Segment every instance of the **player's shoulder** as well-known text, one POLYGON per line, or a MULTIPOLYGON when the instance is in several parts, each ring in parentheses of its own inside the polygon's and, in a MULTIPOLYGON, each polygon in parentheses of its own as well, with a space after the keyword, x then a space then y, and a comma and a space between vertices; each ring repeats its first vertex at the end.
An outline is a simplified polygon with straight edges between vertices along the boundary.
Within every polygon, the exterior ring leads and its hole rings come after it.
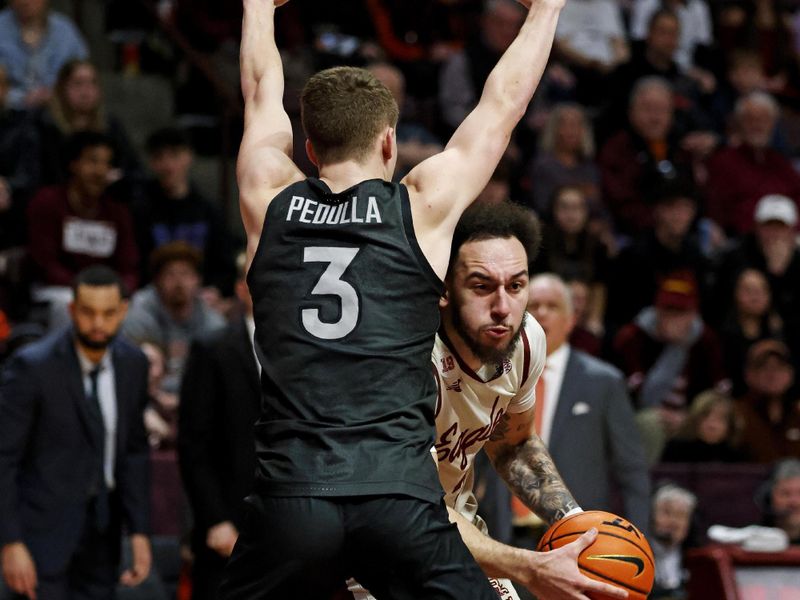
POLYGON ((605 379, 608 380, 616 380, 620 381, 624 380, 624 374, 616 367, 608 362, 577 349, 571 348, 571 359, 577 362, 577 363, 587 376, 591 377, 595 380, 605 379))
POLYGON ((532 348, 546 348, 546 337, 543 329, 534 316, 530 313, 526 313, 523 329, 525 337, 532 348))
POLYGON ((526 363, 528 363, 536 370, 539 364, 543 367, 546 356, 546 337, 543 329, 534 316, 530 313, 526 313, 523 329, 521 337, 521 342, 516 350, 516 354, 523 353, 522 359, 527 358, 526 363))
POLYGON ((438 363, 438 359, 446 355, 451 353, 450 350, 439 332, 437 332, 434 339, 434 343, 432 351, 432 359, 436 367, 438 363))

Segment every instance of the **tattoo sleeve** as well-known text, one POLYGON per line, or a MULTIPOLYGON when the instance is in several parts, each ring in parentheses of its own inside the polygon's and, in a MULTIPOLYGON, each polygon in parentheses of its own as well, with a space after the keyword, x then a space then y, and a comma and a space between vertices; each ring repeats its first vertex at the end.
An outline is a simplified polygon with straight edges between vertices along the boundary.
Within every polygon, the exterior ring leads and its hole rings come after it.
POLYGON ((515 495, 529 508, 549 525, 564 517, 566 513, 578 506, 559 474, 546 447, 538 436, 534 435, 518 444, 503 443, 501 439, 494 439, 494 447, 490 457, 498 474, 502 477, 515 495))

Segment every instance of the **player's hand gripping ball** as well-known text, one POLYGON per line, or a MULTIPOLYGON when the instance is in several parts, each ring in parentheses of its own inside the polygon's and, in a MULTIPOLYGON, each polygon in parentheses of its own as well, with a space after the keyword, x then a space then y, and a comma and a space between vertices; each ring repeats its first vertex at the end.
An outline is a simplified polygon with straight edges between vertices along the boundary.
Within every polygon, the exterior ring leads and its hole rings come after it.
MULTIPOLYGON (((547 551, 555 549, 572 542, 594 526, 598 531, 598 537, 578 556, 578 568, 588 577, 628 590, 629 600, 645 600, 653 586, 655 569, 652 551, 643 534, 631 523, 615 514, 601 511, 587 511, 570 516, 555 523, 546 531, 537 548, 538 551, 547 551)), ((594 593, 586 593, 592 600, 606 600, 607 596, 594 593)))

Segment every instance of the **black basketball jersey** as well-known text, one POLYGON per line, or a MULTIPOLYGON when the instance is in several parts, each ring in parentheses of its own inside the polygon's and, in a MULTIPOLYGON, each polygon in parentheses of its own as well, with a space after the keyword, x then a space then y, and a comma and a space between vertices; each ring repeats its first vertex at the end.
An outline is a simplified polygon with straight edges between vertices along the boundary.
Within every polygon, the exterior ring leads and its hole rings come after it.
POLYGON ((312 178, 284 189, 269 205, 259 245, 247 278, 254 305, 257 345, 262 357, 262 414, 256 426, 259 489, 266 494, 284 496, 340 496, 386 494, 404 494, 436 502, 443 496, 430 450, 433 443, 436 388, 429 361, 439 321, 438 301, 444 287, 418 246, 414 233, 408 193, 403 185, 371 179, 335 195, 324 182, 312 178))

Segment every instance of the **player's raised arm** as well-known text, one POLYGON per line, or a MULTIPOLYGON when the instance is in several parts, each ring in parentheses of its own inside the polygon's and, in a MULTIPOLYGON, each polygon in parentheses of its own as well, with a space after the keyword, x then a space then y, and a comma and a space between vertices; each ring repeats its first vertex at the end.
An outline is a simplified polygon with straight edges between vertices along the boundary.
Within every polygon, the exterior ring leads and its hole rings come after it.
POLYGON ((302 178, 302 174, 291 160, 293 134, 290 120, 283 106, 284 81, 281 57, 275 42, 274 29, 274 9, 288 0, 243 0, 244 14, 240 56, 241 86, 245 104, 244 130, 237 166, 241 213, 248 238, 248 253, 250 257, 258 242, 267 206, 278 191, 287 185, 302 178))
POLYGON ((479 102, 456 131, 443 152, 421 163, 405 177, 414 204, 415 227, 423 226, 422 235, 431 228, 437 229, 444 223, 451 232, 461 213, 478 195, 488 181, 507 146, 513 129, 525 113, 547 63, 551 49, 559 13, 565 0, 519 0, 522 4, 529 7, 527 17, 517 37, 500 59, 488 77, 479 102))

